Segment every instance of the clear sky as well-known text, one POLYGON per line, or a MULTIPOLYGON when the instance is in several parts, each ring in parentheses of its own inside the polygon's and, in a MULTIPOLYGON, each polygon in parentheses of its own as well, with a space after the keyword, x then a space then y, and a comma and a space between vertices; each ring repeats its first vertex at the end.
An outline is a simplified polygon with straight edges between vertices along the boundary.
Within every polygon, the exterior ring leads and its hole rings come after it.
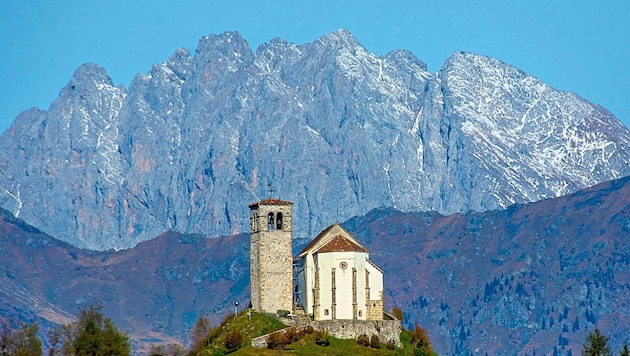
POLYGON ((50 1, 0 0, 0 133, 6 129, 20 112, 35 106, 46 110, 76 69, 85 62, 94 62, 104 67, 115 83, 127 87, 136 73, 147 73, 153 64, 162 62, 179 47, 187 47, 193 54, 200 37, 232 30, 239 31, 254 50, 262 43, 278 37, 301 45, 340 28, 350 30, 369 51, 382 55, 394 49, 409 49, 435 73, 453 52, 463 50, 494 57, 513 65, 543 80, 557 89, 572 91, 608 109, 630 127, 630 0, 490 0, 374 1, 334 0, 302 1, 292 0, 170 1, 148 0, 102 1, 70 0, 50 1))

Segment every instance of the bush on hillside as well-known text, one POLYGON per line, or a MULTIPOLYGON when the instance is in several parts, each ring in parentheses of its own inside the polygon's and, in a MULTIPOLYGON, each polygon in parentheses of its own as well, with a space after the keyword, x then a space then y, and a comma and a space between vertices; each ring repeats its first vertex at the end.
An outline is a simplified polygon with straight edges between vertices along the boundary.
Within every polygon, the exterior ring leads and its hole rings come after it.
POLYGON ((277 310, 277 315, 280 317, 287 318, 290 313, 290 311, 286 310, 277 310))
POLYGON ((266 340, 267 346, 270 349, 283 349, 286 344, 286 338, 283 332, 275 332, 270 334, 269 334, 266 340))
POLYGON ((370 347, 374 348, 376 349, 380 347, 380 340, 378 336, 379 335, 373 334, 370 340, 370 347))
POLYGON ((314 334, 315 342, 317 345, 326 347, 330 345, 329 335, 325 332, 317 331, 314 334))
POLYGON ((233 330, 228 332, 225 336, 224 341, 224 347, 230 352, 237 350, 241 347, 244 337, 243 333, 239 330, 233 330))
POLYGON ((369 339, 367 335, 365 334, 361 334, 357 339, 357 343, 358 345, 366 347, 369 346, 369 339))

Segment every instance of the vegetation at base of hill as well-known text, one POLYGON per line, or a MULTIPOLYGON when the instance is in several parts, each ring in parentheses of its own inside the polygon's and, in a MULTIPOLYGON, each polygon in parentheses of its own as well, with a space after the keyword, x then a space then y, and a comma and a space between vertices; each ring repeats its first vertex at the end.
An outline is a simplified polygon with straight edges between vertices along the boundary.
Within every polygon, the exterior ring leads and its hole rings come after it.
POLYGON ((237 318, 232 314, 228 315, 217 327, 206 327, 209 323, 208 319, 203 318, 199 318, 192 332, 192 345, 191 349, 187 355, 191 356, 212 355, 222 355, 233 352, 245 347, 251 347, 251 340, 256 337, 261 336, 287 327, 275 318, 253 312, 250 319, 246 313, 239 314, 237 318), (198 337, 204 333, 205 337, 198 337))
MULTIPOLYGON (((422 355, 432 356, 436 354, 432 349, 426 333, 423 329, 417 326, 411 331, 404 330, 401 335, 402 348, 397 348, 392 341, 379 340, 376 335, 363 335, 357 340, 347 340, 337 339, 323 332, 315 331, 310 327, 299 329, 287 327, 274 318, 258 313, 252 313, 251 319, 244 313, 235 318, 231 314, 221 324, 213 328, 207 328, 208 322, 200 319, 192 330, 193 348, 186 354, 192 356, 223 355, 227 354, 236 355, 276 355, 280 354, 307 355, 321 354, 332 355, 422 355), (252 338, 269 334, 267 341, 269 348, 255 348, 251 346, 252 338), (285 332, 273 333, 270 332, 286 328, 285 332), (205 338, 196 338, 205 332, 207 333, 205 338)), ((176 356, 180 354, 158 354, 163 355, 176 356)))
POLYGON ((42 355, 42 343, 37 334, 40 327, 36 324, 27 325, 23 323, 18 330, 13 330, 7 320, 1 317, 0 322, 0 355, 17 355, 19 356, 42 355))
MULTIPOLYGON (((132 354, 128 335, 120 332, 111 319, 102 315, 100 311, 102 307, 101 305, 92 305, 84 309, 80 309, 78 320, 50 330, 48 355, 109 355, 126 356, 132 354)), ((43 355, 42 342, 37 335, 39 328, 37 324, 23 325, 17 330, 12 330, 8 321, 3 319, 0 323, 0 355, 23 356, 43 355)))
POLYGON ((123 356, 131 354, 131 348, 128 335, 121 332, 109 317, 104 317, 101 311, 103 305, 97 304, 80 310, 79 316, 77 321, 67 324, 62 325, 52 330, 49 334, 49 339, 51 346, 49 351, 49 355, 115 355, 123 356))

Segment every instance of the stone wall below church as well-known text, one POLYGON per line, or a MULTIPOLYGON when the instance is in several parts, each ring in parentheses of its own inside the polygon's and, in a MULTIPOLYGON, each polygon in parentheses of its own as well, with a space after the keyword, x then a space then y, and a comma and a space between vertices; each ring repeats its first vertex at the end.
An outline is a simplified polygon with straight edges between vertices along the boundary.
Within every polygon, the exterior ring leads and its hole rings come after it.
POLYGON ((315 330, 324 331, 335 338, 344 339, 357 339, 360 335, 365 334, 369 338, 373 335, 377 335, 381 343, 386 343, 392 339, 397 347, 402 347, 400 339, 400 335, 402 331, 402 326, 400 321, 396 320, 371 320, 367 321, 359 320, 327 320, 325 321, 310 321, 309 323, 315 330))

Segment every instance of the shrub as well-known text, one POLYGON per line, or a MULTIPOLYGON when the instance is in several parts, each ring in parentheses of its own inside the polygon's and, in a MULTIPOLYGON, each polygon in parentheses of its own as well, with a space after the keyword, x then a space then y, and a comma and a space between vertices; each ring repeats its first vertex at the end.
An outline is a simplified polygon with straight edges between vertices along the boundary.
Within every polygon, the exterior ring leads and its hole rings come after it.
POLYGON ((415 325, 413 330, 409 331, 410 336, 410 340, 413 346, 416 348, 426 347, 429 351, 431 348, 429 340, 425 330, 421 326, 415 325))
POLYGON ((290 314, 290 311, 286 310, 277 310, 278 317, 279 316, 285 318, 290 314))
POLYGON ((283 332, 276 332, 269 334, 266 341, 267 343, 267 347, 270 349, 280 349, 284 348, 286 340, 283 332))
POLYGON ((387 343, 387 349, 392 350, 394 350, 396 348, 396 344, 395 344, 394 340, 389 340, 387 343))
POLYGON ((173 344, 154 345, 150 347, 149 356, 185 356, 186 352, 183 346, 177 343, 171 343, 173 344))
POLYGON ((318 331, 316 331, 314 336, 315 338, 315 343, 320 346, 324 346, 325 347, 330 345, 330 340, 329 342, 328 334, 324 332, 318 331))
POLYGON ((357 343, 358 345, 366 347, 369 346, 369 339, 367 335, 365 334, 361 334, 357 339, 357 343))
POLYGON ((376 349, 380 347, 380 341, 378 335, 375 334, 371 336, 370 342, 370 347, 374 348, 376 349))
POLYGON ((244 337, 241 331, 239 330, 232 330, 227 333, 224 340, 224 347, 229 351, 234 351, 239 349, 240 348, 243 341, 244 337))
POLYGON ((398 307, 394 307, 396 308, 393 308, 392 313, 393 316, 400 321, 403 321, 404 317, 404 315, 402 309, 398 307))
POLYGON ((416 348, 414 351, 414 356, 431 356, 435 354, 431 351, 427 350, 427 348, 425 347, 419 347, 421 348, 416 348))
POLYGON ((299 340, 300 339, 302 335, 297 331, 295 327, 291 327, 291 328, 286 329, 286 331, 284 332, 286 344, 289 344, 299 340))

